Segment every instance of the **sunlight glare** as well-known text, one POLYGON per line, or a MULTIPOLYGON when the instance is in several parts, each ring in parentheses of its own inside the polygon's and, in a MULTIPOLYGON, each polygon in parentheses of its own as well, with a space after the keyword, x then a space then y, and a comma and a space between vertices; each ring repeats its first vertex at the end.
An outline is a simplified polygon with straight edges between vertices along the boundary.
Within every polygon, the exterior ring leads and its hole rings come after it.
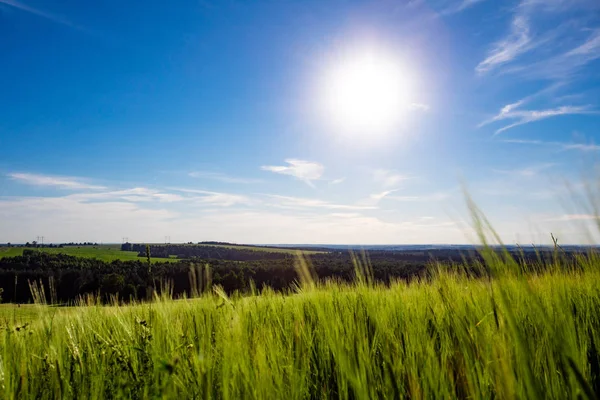
POLYGON ((327 115, 337 128, 341 129, 346 133, 356 133, 362 135, 383 134, 396 127, 402 119, 409 104, 410 88, 410 80, 398 61, 384 53, 371 50, 364 52, 350 55, 339 61, 330 70, 326 77, 324 84, 324 108, 327 115))

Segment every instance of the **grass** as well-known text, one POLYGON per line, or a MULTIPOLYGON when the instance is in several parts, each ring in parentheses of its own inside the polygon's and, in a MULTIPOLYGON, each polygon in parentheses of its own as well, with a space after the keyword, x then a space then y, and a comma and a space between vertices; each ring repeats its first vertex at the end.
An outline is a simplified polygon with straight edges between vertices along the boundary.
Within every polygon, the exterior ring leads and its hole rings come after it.
MULTIPOLYGON (((53 254, 63 254, 80 257, 91 258, 95 258, 104 261, 111 262, 115 260, 129 261, 134 260, 146 261, 145 257, 138 257, 138 252, 126 251, 121 251, 120 246, 108 245, 100 245, 98 246, 75 246, 59 248, 28 248, 32 250, 42 251, 53 254)), ((21 247, 0 247, 0 258, 18 256, 22 255, 25 248, 21 247)), ((176 261, 176 259, 170 258, 160 258, 152 257, 151 262, 165 262, 176 261)))
POLYGON ((39 313, 27 327, 5 328, 0 333, 0 398, 221 398, 225 399, 304 398, 508 398, 585 398, 600 392, 600 258, 593 255, 567 270, 558 267, 539 274, 519 274, 508 260, 494 259, 494 279, 475 279, 459 273, 437 272, 433 279, 384 287, 368 284, 363 278, 354 285, 330 283, 319 285, 309 281, 292 294, 277 294, 268 290, 258 295, 227 297, 220 289, 196 299, 172 300, 164 298, 148 304, 73 307, 66 312, 50 312, 46 306, 29 306, 27 313, 39 313))
POLYGON ((30 304, 16 305, 18 304, 0 304, 0 326, 5 327, 17 326, 24 323, 29 323, 32 321, 39 319, 43 309, 48 309, 48 307, 30 304))

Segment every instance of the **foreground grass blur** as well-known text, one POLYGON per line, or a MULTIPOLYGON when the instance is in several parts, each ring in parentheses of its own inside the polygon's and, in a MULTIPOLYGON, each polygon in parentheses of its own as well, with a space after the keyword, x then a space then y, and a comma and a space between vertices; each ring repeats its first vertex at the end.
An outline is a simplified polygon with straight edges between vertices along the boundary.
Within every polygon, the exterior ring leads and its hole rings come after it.
POLYGON ((388 288, 371 285, 363 280, 352 286, 331 283, 323 285, 306 284, 294 294, 284 295, 266 291, 254 296, 228 298, 221 291, 195 299, 173 301, 164 299, 151 303, 126 306, 85 306, 72 308, 67 312, 49 313, 46 307, 40 306, 40 317, 24 327, 5 327, 0 334, 0 398, 229 398, 444 398, 455 397, 488 398, 590 398, 600 390, 599 348, 600 342, 600 260, 594 255, 582 258, 571 268, 559 268, 541 273, 505 273, 489 279, 473 279, 464 274, 438 271, 430 281, 395 284, 388 288))

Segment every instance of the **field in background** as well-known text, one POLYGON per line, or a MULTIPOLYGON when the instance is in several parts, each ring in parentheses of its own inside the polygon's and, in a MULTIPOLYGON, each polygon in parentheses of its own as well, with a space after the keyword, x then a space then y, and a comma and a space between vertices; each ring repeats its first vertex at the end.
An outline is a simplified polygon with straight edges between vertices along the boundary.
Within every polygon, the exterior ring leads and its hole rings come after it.
POLYGON ((29 304, 24 305, 10 304, 0 304, 0 329, 5 328, 13 328, 22 324, 31 322, 40 318, 49 308, 49 306, 29 304))
MULTIPOLYGON (((66 246, 62 248, 48 248, 0 247, 0 258, 18 256, 22 255, 24 249, 42 251, 54 254, 63 254, 80 257, 95 258, 109 262, 116 260, 128 261, 133 260, 145 260, 145 257, 138 257, 138 253, 133 251, 120 251, 121 245, 115 244, 108 245, 86 246, 66 246)), ((282 248, 244 245, 226 244, 194 244, 188 246, 211 247, 244 250, 263 252, 278 253, 297 254, 298 250, 291 248, 282 248)), ((151 257, 151 262, 162 262, 175 261, 175 257, 173 254, 170 258, 165 258, 151 257)), ((307 255, 323 253, 323 251, 301 250, 302 254, 307 255)), ((160 246, 163 244, 150 244, 154 246, 160 246)))
MULTIPOLYGON (((95 258, 109 262, 116 260, 128 261, 135 260, 145 261, 145 257, 138 257, 138 252, 126 251, 120 251, 120 245, 100 245, 96 246, 66 246, 62 248, 46 248, 0 247, 0 258, 18 256, 22 255, 24 249, 28 249, 37 251, 41 251, 53 254, 63 254, 80 257, 91 258, 95 258)), ((155 262, 162 262, 175 261, 174 259, 158 258, 153 257, 150 261, 155 262)))
POLYGON ((307 255, 314 254, 325 253, 325 251, 315 250, 300 250, 293 248, 274 247, 260 246, 242 245, 232 244, 196 244, 193 246, 217 247, 221 247, 230 249, 234 249, 256 251, 279 253, 297 254, 298 251, 301 251, 301 253, 307 255))

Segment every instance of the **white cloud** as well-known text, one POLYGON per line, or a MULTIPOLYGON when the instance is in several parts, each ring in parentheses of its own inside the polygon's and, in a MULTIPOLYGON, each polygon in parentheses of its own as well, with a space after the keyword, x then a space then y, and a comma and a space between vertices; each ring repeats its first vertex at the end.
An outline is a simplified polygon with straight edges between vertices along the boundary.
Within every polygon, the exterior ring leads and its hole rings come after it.
POLYGON ((495 135, 499 134, 505 131, 521 125, 553 117, 567 115, 598 114, 598 111, 593 109, 590 105, 579 105, 581 106, 566 105, 550 109, 534 110, 523 110, 517 109, 524 103, 524 99, 520 101, 504 106, 498 114, 490 119, 478 124, 478 128, 498 121, 509 120, 517 120, 513 123, 502 127, 495 131, 495 135))
POLYGON ((64 197, 42 197, 0 198, 0 218, 3 222, 0 231, 1 241, 23 242, 30 241, 36 236, 42 234, 47 238, 48 242, 90 241, 97 242, 105 241, 120 242, 120 236, 130 236, 133 240, 145 238, 158 237, 169 229, 165 229, 171 219, 178 217, 178 213, 164 209, 143 208, 141 204, 113 200, 102 202, 89 202, 68 196, 64 197))
POLYGON ((332 180, 330 182, 331 185, 337 185, 342 183, 347 179, 344 177, 342 178, 340 178, 332 180))
POLYGON ((1 4, 13 7, 22 11, 30 13, 46 19, 50 20, 54 22, 68 26, 72 28, 79 29, 81 30, 82 28, 75 25, 69 21, 61 17, 29 6, 21 2, 14 0, 0 0, 0 4, 1 4))
POLYGON ((553 216, 542 219, 542 221, 550 221, 548 222, 557 221, 567 222, 580 221, 597 221, 599 217, 592 214, 565 214, 558 216, 553 216))
POLYGON ((286 175, 291 175, 313 187, 314 187, 313 181, 320 179, 324 171, 324 166, 320 163, 296 159, 287 159, 284 161, 290 165, 284 166, 262 166, 261 169, 263 170, 286 175))
POLYGON ((170 191, 152 189, 141 187, 137 187, 128 189, 88 193, 77 193, 65 197, 67 198, 83 202, 107 202, 112 201, 138 203, 149 203, 153 202, 162 203, 185 202, 189 204, 196 204, 204 206, 208 206, 229 207, 237 205, 250 205, 258 203, 256 199, 252 199, 247 196, 227 193, 181 188, 171 188, 170 191))
POLYGON ((486 73, 496 68, 501 65, 513 61, 516 57, 534 47, 531 42, 529 22, 527 18, 522 15, 518 15, 513 19, 509 35, 505 38, 495 43, 489 51, 487 57, 477 65, 476 72, 481 75, 486 73))
POLYGON ((407 196, 388 196, 389 199, 398 201, 407 202, 429 202, 442 201, 447 199, 451 197, 449 193, 444 193, 441 192, 437 193, 423 195, 407 196))
POLYGON ((366 199, 363 200, 359 202, 360 204, 370 206, 374 206, 378 204, 381 200, 389 196, 390 194, 398 191, 398 189, 392 189, 394 190, 389 190, 378 193, 372 194, 366 199))
POLYGON ((507 140, 502 140, 498 142, 505 143, 521 144, 536 145, 552 145, 556 143, 557 142, 549 142, 538 140, 532 140, 512 139, 505 139, 507 140))
POLYGON ((411 109, 417 110, 425 112, 429 110, 430 108, 430 106, 426 104, 420 103, 411 103, 410 106, 411 109))
POLYGON ((172 202, 185 200, 182 196, 175 194, 161 192, 157 190, 141 187, 137 187, 135 188, 107 191, 106 192, 80 193, 70 195, 67 197, 81 201, 113 201, 115 200, 133 202, 150 202, 154 201, 161 202, 172 202))
POLYGON ((403 181, 409 179, 409 177, 405 175, 399 173, 395 171, 383 169, 378 169, 373 171, 373 175, 375 182, 379 183, 385 188, 393 187, 399 185, 403 181))
POLYGON ((187 199, 189 200, 204 205, 210 205, 224 207, 230 207, 236 205, 252 205, 257 203, 257 200, 244 195, 226 193, 182 188, 173 188, 172 190, 190 194, 200 195, 202 196, 194 196, 187 199))
MULTIPOLYGON (((257 208, 244 208, 196 207, 183 203, 130 202, 117 199, 108 199, 104 201, 91 201, 70 195, 61 197, 0 197, 0 242, 18 243, 32 240, 39 235, 44 235, 48 242, 90 241, 110 243, 120 242, 124 235, 132 241, 145 243, 162 242, 165 235, 169 235, 173 243, 190 241, 214 240, 244 243, 301 243, 364 244, 465 243, 465 233, 455 221, 441 217, 403 217, 399 219, 397 214, 363 215, 360 210, 373 208, 338 205, 317 200, 284 197, 274 200, 278 203, 296 204, 300 210, 280 208, 263 209, 271 204, 259 203, 257 208)), ((585 214, 570 214, 564 218, 557 213, 552 221, 545 222, 543 239, 547 239, 547 232, 558 233, 563 242, 577 242, 586 240, 577 232, 562 232, 556 227, 565 226, 565 221, 593 222, 592 216, 585 214)), ((515 232, 526 232, 529 226, 518 216, 508 219, 503 215, 500 224, 493 224, 504 238, 512 238, 515 232)), ((432 196, 415 196, 421 201, 432 196)), ((521 242, 532 242, 525 237, 521 236, 521 242)), ((553 214, 546 214, 546 220, 553 214)))
POLYGON ((188 174, 190 177, 202 179, 208 179, 215 180, 228 183, 253 184, 254 183, 262 183, 263 181, 259 179, 246 178, 234 177, 221 173, 217 172, 199 171, 193 171, 188 174))
POLYGON ((395 223, 353 212, 335 212, 328 214, 309 212, 301 213, 275 212, 271 210, 256 210, 220 209, 202 210, 174 211, 164 208, 159 209, 149 208, 150 203, 135 203, 114 201, 102 202, 87 202, 67 196, 51 198, 0 198, 0 242, 24 242, 43 234, 49 242, 57 243, 70 241, 119 242, 124 235, 134 242, 162 242, 166 234, 170 234, 172 242, 211 240, 229 241, 241 243, 327 243, 350 244, 419 243, 444 243, 460 241, 461 232, 449 222, 442 221, 438 224, 425 224, 419 219, 395 223))
POLYGON ((540 164, 531 166, 524 168, 507 170, 495 169, 494 172, 513 176, 517 176, 524 177, 528 178, 536 176, 541 172, 547 169, 554 167, 557 164, 551 163, 540 164))
POLYGON ((356 213, 330 213, 332 214, 327 214, 333 217, 342 218, 357 218, 362 217, 362 214, 356 213))
POLYGON ((480 75, 505 67, 502 72, 517 73, 525 77, 563 81, 572 77, 576 71, 593 60, 600 58, 600 28, 596 20, 588 17, 600 10, 600 4, 595 0, 522 0, 513 10, 510 29, 508 35, 492 45, 485 59, 476 66, 475 70, 480 75), (589 31, 593 32, 581 42, 582 33, 589 31), (519 65, 514 65, 515 60, 519 60, 519 65), (579 43, 573 48, 573 43, 579 43), (514 64, 506 68, 509 63, 514 64))
POLYGON ((576 150, 584 152, 600 151, 600 145, 580 143, 570 143, 551 141, 532 140, 510 139, 499 141, 503 143, 523 144, 527 145, 546 146, 553 146, 565 151, 572 150, 576 150))
POLYGON ((439 11, 438 13, 434 13, 431 17, 436 17, 454 14, 464 11, 484 1, 485 0, 409 0, 406 5, 409 8, 415 8, 424 6, 425 10, 431 10, 432 8, 439 11))
POLYGON ((25 173, 10 173, 6 175, 12 179, 25 184, 36 186, 44 186, 53 187, 61 189, 78 190, 84 189, 93 190, 103 190, 107 187, 85 183, 81 178, 58 176, 52 176, 35 174, 25 173))
POLYGON ((572 57, 585 56, 587 60, 592 60, 600 57, 600 29, 598 29, 593 31, 593 32, 584 43, 570 51, 564 55, 568 57, 572 57))
POLYGON ((463 0, 457 5, 455 13, 456 12, 459 12, 464 10, 484 1, 485 0, 463 0))
MULTIPOLYGON (((525 65, 508 72, 517 72, 526 77, 537 79, 546 79, 559 81, 574 80, 577 78, 577 73, 587 65, 600 58, 600 28, 595 28, 583 41, 579 39, 564 40, 564 37, 569 33, 563 33, 557 36, 567 42, 578 42, 576 46, 566 50, 558 50, 548 57, 539 57, 533 62, 525 65)), ((579 31, 571 27, 571 30, 579 31)), ((555 47, 560 47, 558 43, 555 47)))
POLYGON ((575 143, 570 144, 564 143, 566 144, 562 144, 563 149, 566 150, 578 150, 586 152, 589 151, 600 151, 600 145, 575 143))
POLYGON ((278 202, 269 204, 281 208, 292 208, 290 209, 309 208, 337 209, 344 210, 365 210, 376 209, 376 207, 369 205, 354 205, 336 204, 317 199, 311 199, 277 195, 268 195, 266 196, 278 202))

